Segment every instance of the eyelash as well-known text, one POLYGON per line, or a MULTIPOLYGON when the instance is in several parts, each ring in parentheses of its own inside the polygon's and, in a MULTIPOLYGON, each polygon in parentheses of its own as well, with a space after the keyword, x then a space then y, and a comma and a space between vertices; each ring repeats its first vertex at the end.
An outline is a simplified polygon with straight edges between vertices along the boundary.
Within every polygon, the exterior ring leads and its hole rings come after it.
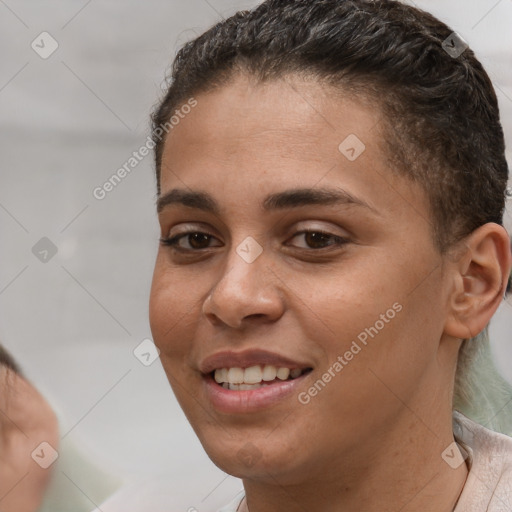
MULTIPOLYGON (((209 247, 198 249, 187 249, 178 246, 179 241, 183 238, 196 234, 203 235, 213 238, 215 238, 214 236, 208 233, 199 231, 188 231, 172 237, 160 239, 161 244, 165 246, 171 247, 174 251, 183 253, 200 252, 209 249, 209 247)), ((313 248, 307 249, 302 247, 298 248, 304 250, 309 250, 318 252, 326 249, 334 245, 342 246, 348 243, 348 239, 333 234, 328 232, 317 229, 312 229, 310 230, 303 230, 296 233, 291 237, 292 239, 299 235, 312 233, 319 234, 325 237, 335 240, 335 243, 317 249, 313 248)))

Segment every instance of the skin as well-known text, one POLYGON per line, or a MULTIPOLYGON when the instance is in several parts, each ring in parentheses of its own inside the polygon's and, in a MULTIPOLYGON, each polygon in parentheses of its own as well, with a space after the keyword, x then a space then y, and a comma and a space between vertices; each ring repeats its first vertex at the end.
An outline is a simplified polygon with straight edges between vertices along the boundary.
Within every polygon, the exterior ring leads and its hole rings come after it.
POLYGON ((11 370, 0 366, 0 511, 5 512, 36 512, 40 506, 51 476, 51 468, 43 469, 34 460, 30 454, 45 440, 58 451, 59 438, 57 418, 48 403, 28 381, 11 370))
POLYGON ((451 401, 457 354, 462 338, 482 330, 500 303, 510 262, 509 239, 504 229, 491 223, 481 227, 445 257, 434 246, 427 197, 421 188, 387 167, 379 112, 334 93, 322 84, 292 76, 262 85, 241 74, 220 89, 196 96, 198 105, 174 128, 165 142, 161 175, 161 196, 176 188, 209 192, 220 205, 218 216, 178 204, 166 205, 159 213, 162 238, 190 231, 213 235, 201 246, 185 236, 179 243, 189 255, 160 245, 151 289, 150 318, 153 335, 165 370, 179 402, 210 458, 224 471, 243 479, 247 497, 239 510, 255 512, 292 511, 452 511, 468 474, 465 463, 453 470, 440 455, 453 442, 451 401), (403 309, 305 406, 294 396, 263 410, 244 414, 219 413, 206 398, 198 365, 207 356, 222 350, 266 349, 309 364, 314 370, 305 378, 300 391, 307 391, 363 331, 397 302, 403 309), (312 205, 267 212, 259 206, 268 194, 299 187, 343 189, 368 204, 312 205), (250 265, 236 253, 236 247, 249 235, 263 247, 263 253, 250 265), (349 134, 355 134, 367 147, 352 163, 337 148, 349 134), (321 244, 299 232, 320 229, 347 240, 339 245, 332 236, 321 244), (251 452, 251 461, 239 455, 251 452))

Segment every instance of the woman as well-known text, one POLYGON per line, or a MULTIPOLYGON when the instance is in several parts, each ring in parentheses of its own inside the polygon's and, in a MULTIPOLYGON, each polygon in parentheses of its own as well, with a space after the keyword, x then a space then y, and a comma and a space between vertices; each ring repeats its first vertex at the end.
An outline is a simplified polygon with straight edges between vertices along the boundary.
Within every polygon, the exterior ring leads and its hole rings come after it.
POLYGON ((510 238, 502 225, 508 173, 496 96, 488 76, 465 42, 431 14, 392 0, 268 0, 253 10, 237 13, 184 46, 175 59, 168 91, 153 115, 161 242, 155 268, 150 305, 151 328, 167 377, 187 417, 212 461, 227 473, 243 479, 244 491, 224 511, 380 511, 494 512, 511 510, 512 439, 473 422, 474 418, 505 432, 511 423, 503 408, 509 398, 507 385, 494 374, 496 402, 484 409, 472 400, 485 385, 474 368, 481 352, 488 352, 487 325, 503 299, 511 269, 510 238))

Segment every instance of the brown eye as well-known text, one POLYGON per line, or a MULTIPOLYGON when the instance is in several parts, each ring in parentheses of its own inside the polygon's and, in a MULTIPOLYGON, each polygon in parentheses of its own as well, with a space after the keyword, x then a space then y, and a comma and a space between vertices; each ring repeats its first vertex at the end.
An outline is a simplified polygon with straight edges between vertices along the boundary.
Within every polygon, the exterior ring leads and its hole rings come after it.
POLYGON ((342 245, 348 242, 346 239, 333 234, 321 231, 315 230, 306 230, 300 232, 295 235, 292 239, 294 239, 300 236, 302 237, 306 244, 306 246, 298 247, 308 249, 321 249, 329 246, 336 245, 342 245))
POLYGON ((200 249, 208 247, 211 237, 210 235, 203 233, 194 233, 187 235, 186 240, 188 237, 189 244, 192 248, 196 249, 200 249))
POLYGON ((179 251, 191 251, 204 249, 208 248, 211 240, 214 239, 213 235, 201 232, 186 232, 188 233, 183 233, 170 238, 164 238, 160 240, 163 245, 172 247, 179 251), (183 239, 186 243, 181 243, 183 239))

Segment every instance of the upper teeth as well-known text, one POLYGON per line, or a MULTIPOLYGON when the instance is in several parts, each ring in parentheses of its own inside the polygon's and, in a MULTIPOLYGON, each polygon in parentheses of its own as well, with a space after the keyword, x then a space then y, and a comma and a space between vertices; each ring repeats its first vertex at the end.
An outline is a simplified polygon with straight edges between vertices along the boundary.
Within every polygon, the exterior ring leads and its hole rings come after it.
POLYGON ((256 384, 262 381, 271 381, 276 379, 285 380, 290 376, 295 378, 301 375, 302 371, 300 368, 291 369, 282 367, 278 368, 271 365, 262 366, 257 365, 243 369, 239 367, 216 369, 214 375, 215 381, 220 384, 224 383, 235 384, 256 384))

